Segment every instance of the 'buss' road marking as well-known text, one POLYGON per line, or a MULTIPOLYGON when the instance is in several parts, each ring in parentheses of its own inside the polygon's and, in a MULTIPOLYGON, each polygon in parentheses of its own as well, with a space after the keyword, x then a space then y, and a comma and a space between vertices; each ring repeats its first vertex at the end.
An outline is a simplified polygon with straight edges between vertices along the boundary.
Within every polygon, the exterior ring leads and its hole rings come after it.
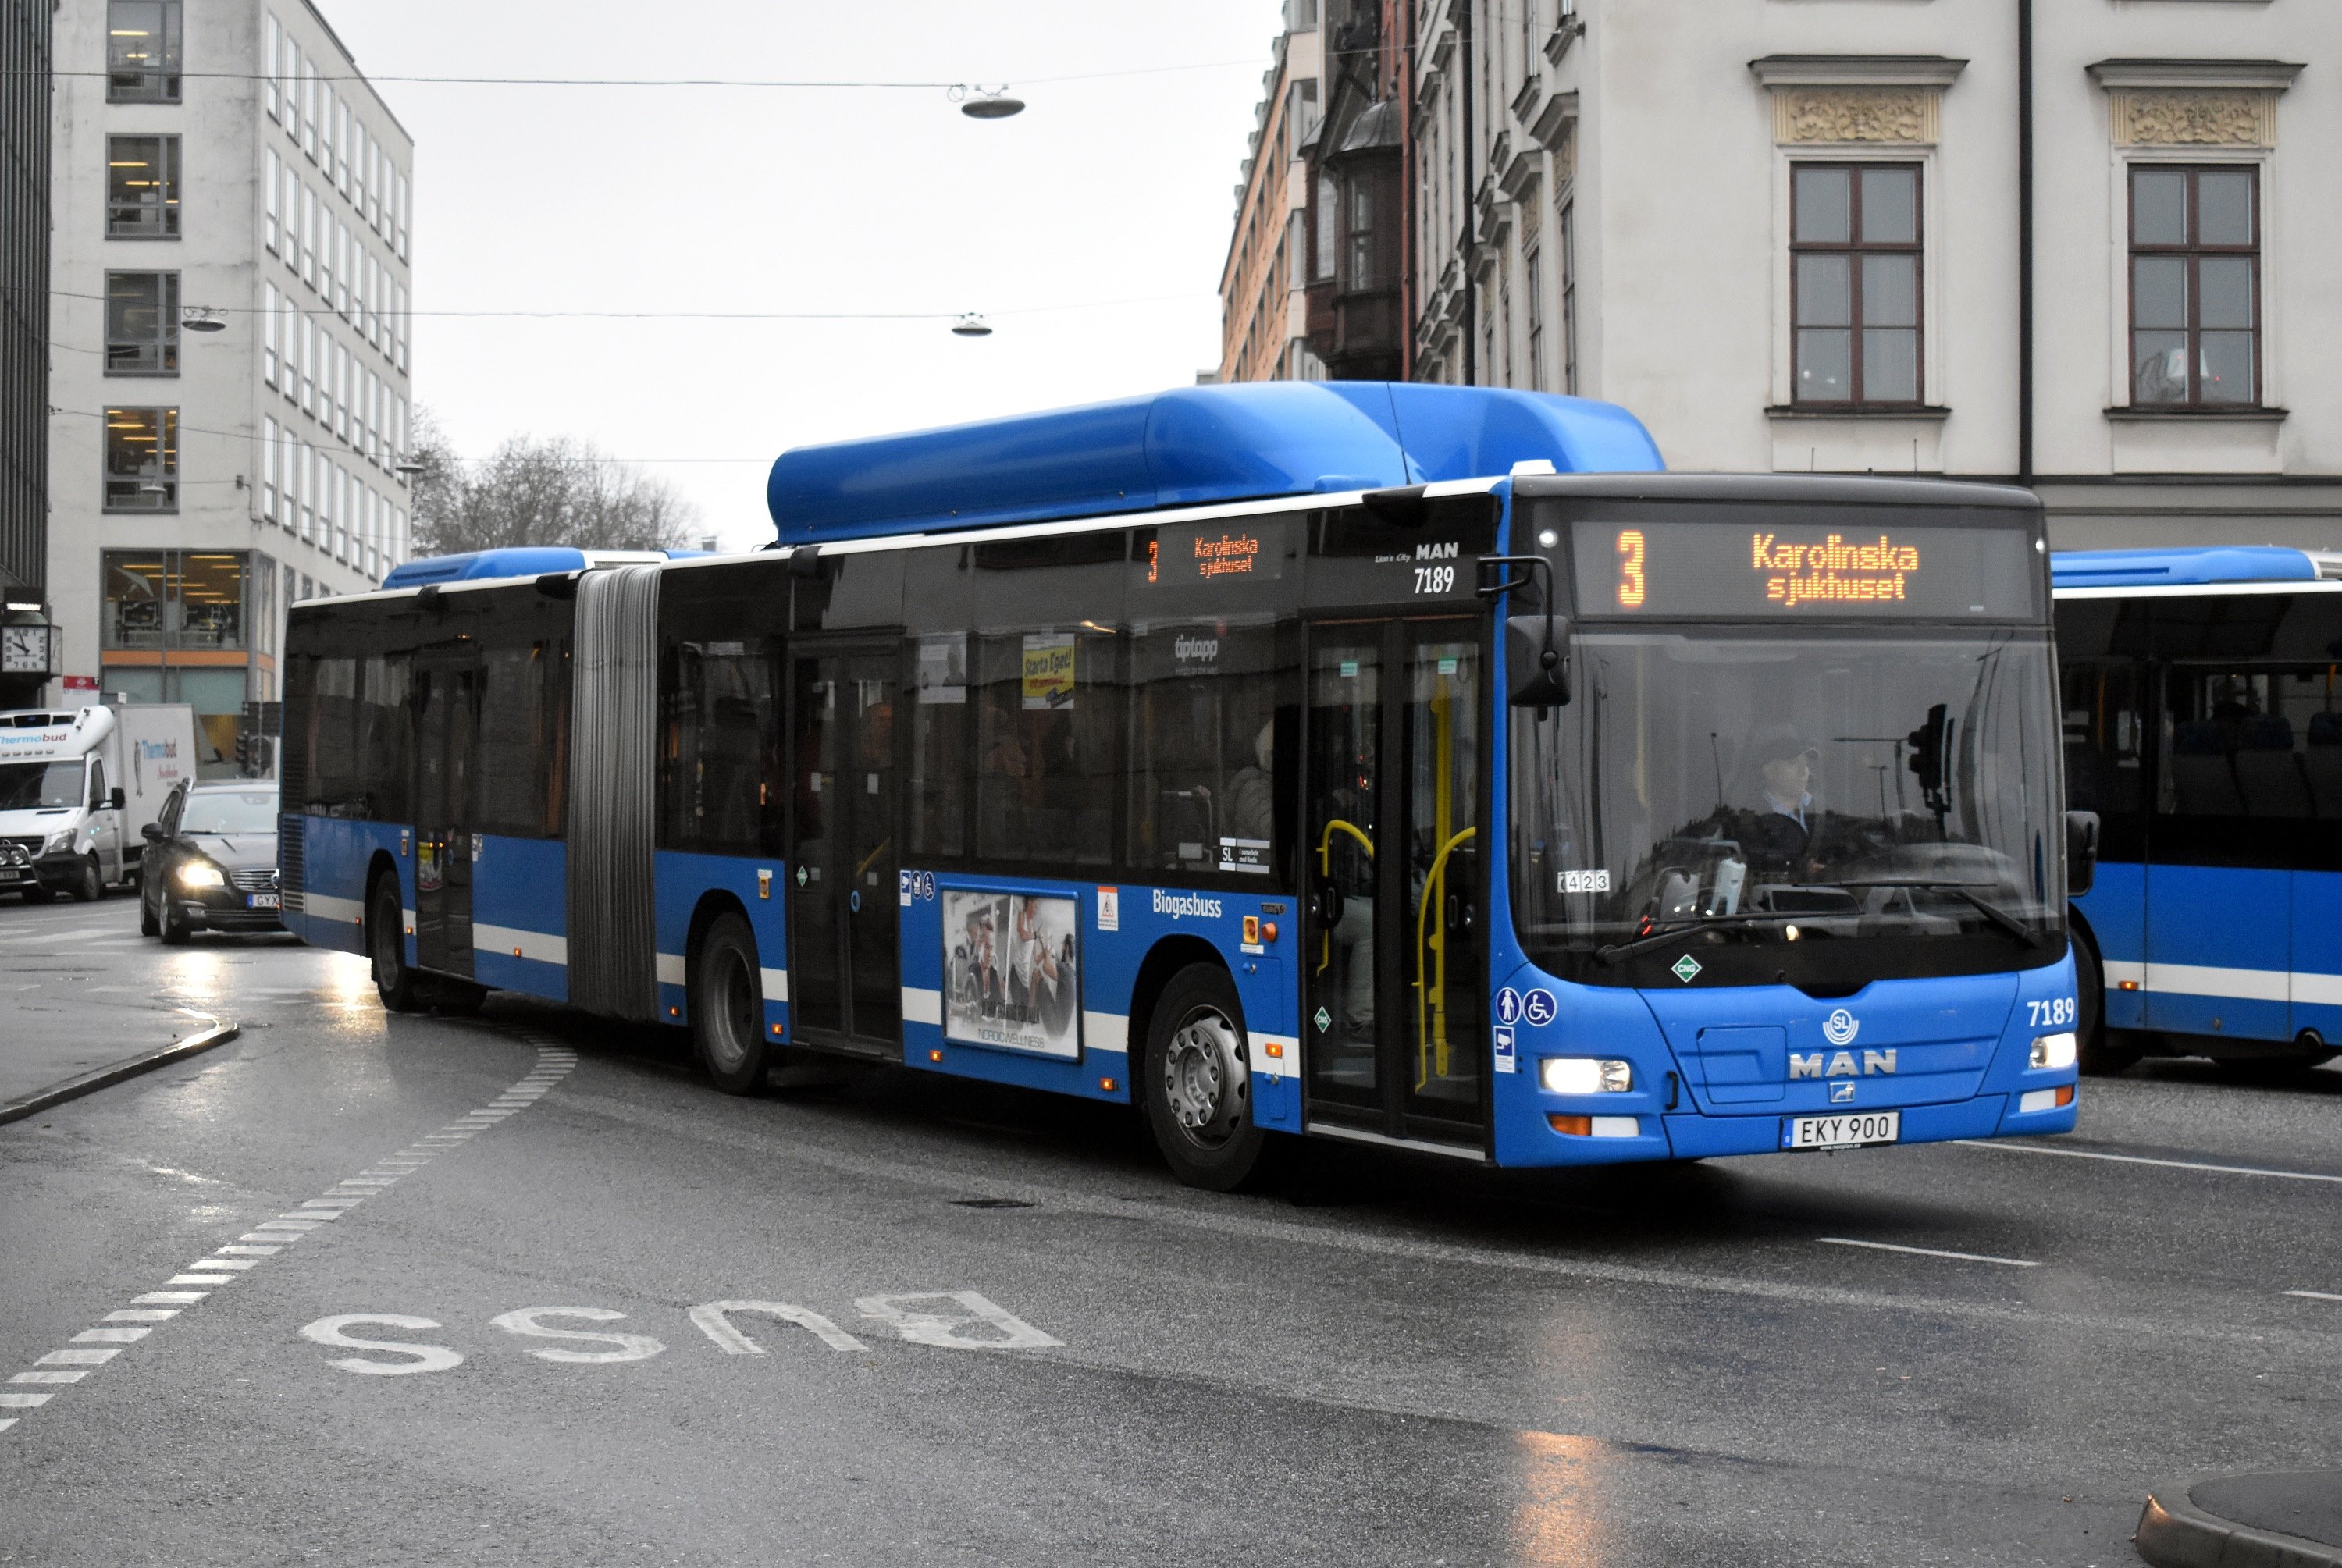
MULTIPOLYGON (((265 1222, 166 1279, 169 1286, 231 1284, 306 1234, 343 1217, 439 1153, 515 1113, 505 1108, 492 1115, 477 1111, 366 1167, 365 1174, 337 1183, 325 1194, 265 1222)), ((56 1386, 76 1383, 184 1311, 214 1293, 206 1290, 168 1289, 135 1295, 130 1308, 105 1313, 101 1324, 72 1334, 68 1345, 38 1357, 33 1370, 15 1373, 0 1391, 0 1411, 36 1410, 53 1399, 56 1386)), ((578 1059, 573 1050, 525 1032, 519 1038, 537 1049, 538 1065, 496 1097, 500 1103, 526 1091, 541 1094, 573 1071, 578 1059)), ((435 1327, 423 1320, 358 1318, 342 1322, 385 1322, 393 1326, 435 1327)), ((535 1327, 542 1336, 610 1339, 626 1336, 587 1335, 535 1327)), ((431 1362, 444 1352, 378 1343, 371 1348, 407 1349, 431 1362)), ((0 1415, 0 1433, 15 1427, 21 1417, 0 1415)), ((312 1335, 322 1343, 367 1346, 362 1342, 312 1335)))
POLYGON ((2270 1169, 2113 1154, 2104 1152, 1993 1141, 1963 1139, 1952 1141, 1963 1146, 2005 1152, 2130 1164, 2216 1174, 2342 1184, 2342 1175, 2270 1169))
POLYGON ((2307 1299, 2333 1302, 2342 1302, 2342 1294, 2304 1290, 2293 1290, 2283 1293, 2287 1295, 2307 1299))

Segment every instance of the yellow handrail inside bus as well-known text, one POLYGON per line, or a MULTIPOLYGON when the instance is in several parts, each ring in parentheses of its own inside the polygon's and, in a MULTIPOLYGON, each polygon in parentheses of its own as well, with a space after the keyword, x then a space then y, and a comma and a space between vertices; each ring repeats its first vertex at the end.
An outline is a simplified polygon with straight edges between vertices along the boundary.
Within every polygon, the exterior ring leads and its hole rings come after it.
MULTIPOLYGON (((1324 830, 1318 853, 1321 876, 1330 876, 1330 851, 1332 839, 1337 830, 1346 833, 1359 844, 1371 864, 1375 856, 1374 844, 1368 834, 1354 824, 1343 819, 1329 819, 1324 830)), ((1330 965, 1331 944, 1330 929, 1321 932, 1321 954, 1315 974, 1322 974, 1330 965)))
POLYGON ((1418 1092, 1426 1087, 1435 1065, 1440 1076, 1448 1074, 1450 1049, 1446 1033, 1447 1004, 1444 880, 1446 863, 1455 850, 1476 835, 1476 827, 1467 827, 1451 836, 1435 857, 1427 873, 1416 930, 1416 976, 1414 982, 1417 1004, 1418 1042, 1418 1092), (1438 913, 1436 928, 1426 934, 1435 910, 1438 913), (1426 965, 1426 953, 1433 962, 1426 965))

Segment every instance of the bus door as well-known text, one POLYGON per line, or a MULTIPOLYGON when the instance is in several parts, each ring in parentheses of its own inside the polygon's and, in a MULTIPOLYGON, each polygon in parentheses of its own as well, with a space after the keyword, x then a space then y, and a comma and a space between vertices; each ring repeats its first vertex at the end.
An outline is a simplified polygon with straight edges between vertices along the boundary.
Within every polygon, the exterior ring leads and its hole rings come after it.
POLYGON ((1480 1146, 1485 1138, 1488 1043, 1480 919, 1482 704, 1480 622, 1461 618, 1322 624, 1312 629, 1307 714, 1303 1034, 1310 1121, 1391 1137, 1480 1146))
POLYGON ((792 951, 789 997, 793 1030, 824 1043, 899 1055, 901 1038, 897 848, 895 839, 897 777, 894 728, 897 685, 896 652, 890 648, 802 654, 792 660, 791 695, 793 820, 788 924, 792 951))
POLYGON ((426 652, 415 657, 414 698, 415 713, 415 963, 422 968, 464 976, 474 974, 472 884, 475 853, 471 820, 470 766, 480 674, 475 654, 465 652, 426 652))

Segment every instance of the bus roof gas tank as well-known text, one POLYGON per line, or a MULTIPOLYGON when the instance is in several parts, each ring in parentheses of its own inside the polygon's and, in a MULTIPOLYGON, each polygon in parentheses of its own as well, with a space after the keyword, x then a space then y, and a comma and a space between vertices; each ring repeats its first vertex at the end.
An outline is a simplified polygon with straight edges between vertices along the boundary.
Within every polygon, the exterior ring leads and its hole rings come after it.
POLYGON ((780 543, 789 544, 1073 518, 1272 497, 1349 492, 1505 475, 1519 462, 1549 462, 1558 473, 1654 472, 1664 466, 1647 431, 1625 409, 1602 402, 1502 389, 1374 382, 1272 382, 1195 386, 1127 399, 916 432, 794 448, 775 461, 766 496, 780 543))

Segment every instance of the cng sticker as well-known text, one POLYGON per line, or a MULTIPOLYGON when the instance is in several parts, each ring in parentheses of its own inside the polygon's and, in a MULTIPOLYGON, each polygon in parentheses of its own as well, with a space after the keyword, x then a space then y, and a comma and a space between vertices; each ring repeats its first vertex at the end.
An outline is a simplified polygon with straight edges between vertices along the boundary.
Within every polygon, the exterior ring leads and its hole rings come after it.
POLYGON ((1326 1007, 1321 1005, 1314 1014, 1313 1021, 1321 1034, 1328 1030, 1332 1021, 1331 1015, 1326 1007))
POLYGON ((1701 972, 1702 967, 1693 956, 1685 953, 1671 967, 1671 971, 1682 983, 1688 984, 1701 972))
POLYGON ((806 885, 808 875, 807 868, 802 862, 796 868, 796 880, 798 886, 802 889, 806 885))

